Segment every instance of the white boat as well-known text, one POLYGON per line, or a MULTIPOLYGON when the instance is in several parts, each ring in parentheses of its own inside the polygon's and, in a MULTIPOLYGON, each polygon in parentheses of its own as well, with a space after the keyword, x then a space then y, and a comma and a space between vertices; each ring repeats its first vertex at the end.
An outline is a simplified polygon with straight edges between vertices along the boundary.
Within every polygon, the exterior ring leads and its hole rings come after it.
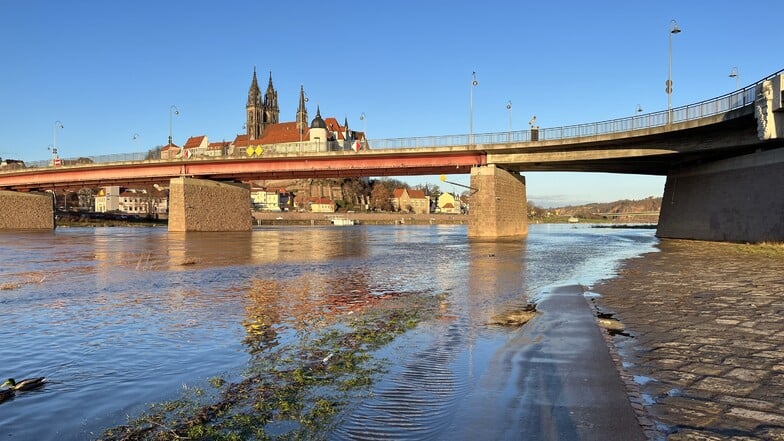
POLYGON ((330 222, 334 225, 342 226, 355 225, 355 221, 347 218, 341 217, 333 217, 330 222))
POLYGON ((579 221, 579 219, 573 216, 568 219, 569 224, 570 223, 578 223, 579 221))

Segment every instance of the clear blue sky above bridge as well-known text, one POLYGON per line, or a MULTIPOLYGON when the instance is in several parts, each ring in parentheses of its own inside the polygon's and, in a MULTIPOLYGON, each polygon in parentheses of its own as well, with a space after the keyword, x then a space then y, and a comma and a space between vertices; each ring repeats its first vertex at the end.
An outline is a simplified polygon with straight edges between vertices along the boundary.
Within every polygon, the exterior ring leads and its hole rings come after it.
MULTIPOLYGON (((294 120, 300 84, 305 86, 312 118, 319 104, 323 115, 347 118, 353 129, 366 130, 370 139, 468 133, 472 71, 480 82, 473 90, 473 133, 507 131, 511 120, 507 102, 512 101, 512 129, 525 130, 533 114, 542 128, 605 120, 633 115, 639 103, 646 112, 667 109, 664 83, 667 77, 670 19, 677 19, 682 32, 673 36, 673 107, 718 96, 736 88, 729 71, 737 66, 741 87, 783 68, 781 23, 784 1, 761 0, 744 7, 736 1, 689 2, 571 1, 375 1, 289 2, 255 1, 92 1, 0 0, 0 156, 29 160, 48 159, 56 120, 65 125, 55 133, 62 158, 147 150, 167 142, 171 104, 181 111, 173 120, 174 141, 181 145, 189 136, 207 134, 212 141, 231 140, 243 130, 245 102, 254 64, 264 84, 271 70, 283 121, 294 120)), ((664 178, 572 173, 527 173, 529 199, 545 206, 661 195, 664 178)), ((407 177, 410 183, 438 182, 438 177, 407 177)), ((448 176, 449 181, 467 183, 467 176, 448 176)))

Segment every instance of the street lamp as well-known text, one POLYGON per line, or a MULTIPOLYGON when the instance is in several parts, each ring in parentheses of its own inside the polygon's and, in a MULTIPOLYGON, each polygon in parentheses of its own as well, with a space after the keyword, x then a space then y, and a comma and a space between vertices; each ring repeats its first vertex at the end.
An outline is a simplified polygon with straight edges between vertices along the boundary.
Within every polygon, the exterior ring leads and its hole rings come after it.
POLYGON ((739 88, 739 72, 738 67, 732 67, 731 71, 729 75, 730 78, 734 78, 736 83, 736 88, 734 89, 738 90, 739 88))
POLYGON ((513 120, 512 115, 512 104, 511 100, 509 100, 506 106, 506 107, 509 112, 509 141, 511 144, 512 140, 512 131, 513 123, 512 125, 513 120))
POLYGON ((672 19, 670 23, 669 32, 669 60, 668 75, 668 79, 666 83, 666 92, 668 96, 668 111, 667 122, 671 124, 671 97, 673 89, 672 74, 672 35, 680 33, 681 31, 676 20, 672 19))
POLYGON ((473 144, 473 88, 479 84, 476 78, 475 70, 472 74, 472 79, 470 91, 470 104, 469 127, 469 145, 473 144))
MULTIPOLYGON (((638 116, 641 112, 642 114, 643 109, 640 104, 637 104, 636 111, 636 113, 638 116)), ((635 120, 638 118, 633 117, 632 120, 632 129, 636 128, 635 127, 635 120)))
POLYGON ((172 146, 172 123, 173 115, 179 115, 179 111, 175 105, 171 105, 170 108, 170 116, 169 133, 168 144, 172 146))
POLYGON ((367 146, 367 141, 366 120, 366 116, 364 112, 362 112, 359 117, 360 121, 363 121, 363 140, 367 146))
POLYGON ((57 129, 60 128, 64 128, 63 124, 58 120, 59 121, 55 121, 53 131, 53 135, 52 156, 53 164, 51 165, 55 165, 55 163, 58 158, 58 152, 56 142, 56 137, 57 129))

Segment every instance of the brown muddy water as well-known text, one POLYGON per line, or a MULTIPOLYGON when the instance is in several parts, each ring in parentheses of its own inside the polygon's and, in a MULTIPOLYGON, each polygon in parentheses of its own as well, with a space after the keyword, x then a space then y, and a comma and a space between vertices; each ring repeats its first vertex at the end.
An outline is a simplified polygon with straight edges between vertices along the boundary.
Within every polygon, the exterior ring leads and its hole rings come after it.
MULTIPOLYGON (((532 225, 527 240, 491 242, 467 241, 465 226, 261 227, 249 233, 168 233, 164 228, 65 228, 46 233, 2 232, 0 240, 0 378, 48 377, 45 386, 0 403, 0 438, 18 440, 145 439, 454 439, 481 426, 483 409, 473 409, 486 377, 511 370, 499 365, 497 354, 509 351, 521 329, 489 324, 497 313, 524 309, 551 286, 573 283, 588 285, 612 276, 619 261, 654 249, 653 230, 596 228, 566 225, 532 225)), ((520 398, 512 387, 486 409, 500 409, 520 398)), ((509 422, 509 427, 481 427, 488 438, 498 438, 520 422, 509 422)))

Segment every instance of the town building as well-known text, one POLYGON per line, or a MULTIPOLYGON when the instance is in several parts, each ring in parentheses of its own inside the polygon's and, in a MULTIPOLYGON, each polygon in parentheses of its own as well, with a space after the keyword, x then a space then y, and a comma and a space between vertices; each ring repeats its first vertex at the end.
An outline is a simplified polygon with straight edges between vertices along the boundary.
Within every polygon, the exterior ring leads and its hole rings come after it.
POLYGON ((293 208, 293 204, 294 198, 293 194, 282 188, 277 190, 255 189, 251 189, 251 198, 254 209, 262 211, 287 211, 293 208))
POLYGON ((311 211, 315 213, 335 213, 335 203, 331 199, 323 197, 315 198, 311 203, 311 211))
POLYGON ((393 191, 392 206, 395 211, 402 211, 419 214, 426 214, 430 212, 430 197, 425 195, 424 190, 418 190, 402 188, 398 188, 393 191))
POLYGON ((119 212, 142 216, 156 217, 168 213, 168 191, 156 188, 150 189, 128 189, 117 186, 108 186, 101 189, 95 199, 95 212, 119 212))
POLYGON ((443 193, 439 196, 437 204, 438 208, 438 212, 442 213, 453 214, 457 214, 461 213, 460 204, 458 200, 455 196, 449 193, 443 193))

